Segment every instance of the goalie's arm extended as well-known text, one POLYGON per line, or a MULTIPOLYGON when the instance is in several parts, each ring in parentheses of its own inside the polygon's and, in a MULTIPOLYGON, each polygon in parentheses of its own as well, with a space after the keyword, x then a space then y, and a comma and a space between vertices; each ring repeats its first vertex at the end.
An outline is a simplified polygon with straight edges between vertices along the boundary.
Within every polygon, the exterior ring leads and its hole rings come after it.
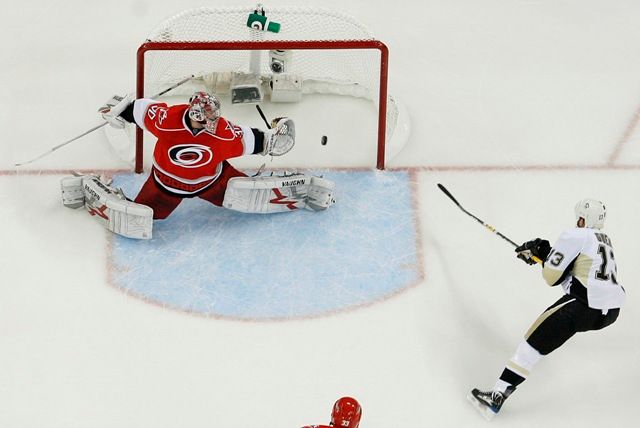
MULTIPOLYGON (((249 129, 253 135, 254 145, 253 150, 250 154, 256 154, 276 156, 280 156, 285 154, 291 150, 295 144, 295 125, 292 119, 284 117, 274 119, 272 123, 272 128, 266 131, 256 128, 242 127, 246 130, 249 129)), ((155 100, 143 98, 134 100, 129 96, 122 97, 118 96, 113 96, 105 105, 99 109, 104 119, 112 126, 120 129, 124 128, 126 122, 134 124, 143 129, 147 129, 144 122, 147 111, 150 106, 157 103, 155 100)), ((186 118, 188 123, 191 120, 186 118)))

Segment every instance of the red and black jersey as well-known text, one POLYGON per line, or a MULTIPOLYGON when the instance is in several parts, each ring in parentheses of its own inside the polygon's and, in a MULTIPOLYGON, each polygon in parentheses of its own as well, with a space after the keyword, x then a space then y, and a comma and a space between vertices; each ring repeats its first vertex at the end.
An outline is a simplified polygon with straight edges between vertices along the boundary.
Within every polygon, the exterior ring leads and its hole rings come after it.
POLYGON ((188 104, 169 106, 165 103, 159 102, 149 99, 137 99, 133 106, 133 116, 137 125, 157 137, 153 155, 153 175, 158 184, 171 193, 187 196, 200 192, 208 187, 220 176, 224 160, 255 153, 256 145, 255 131, 248 127, 236 125, 221 117, 218 122, 214 133, 210 132, 205 129, 192 129, 189 125, 188 104))

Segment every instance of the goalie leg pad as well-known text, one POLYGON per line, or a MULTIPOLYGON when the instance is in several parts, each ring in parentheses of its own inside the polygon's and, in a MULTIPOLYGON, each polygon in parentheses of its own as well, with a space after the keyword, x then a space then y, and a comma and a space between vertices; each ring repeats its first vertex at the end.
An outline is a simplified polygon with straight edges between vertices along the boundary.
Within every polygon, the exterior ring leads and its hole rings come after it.
POLYGON ((102 182, 97 176, 82 176, 82 187, 84 194, 85 208, 94 218, 100 222, 109 230, 115 233, 129 238, 140 239, 152 239, 153 211, 150 207, 127 200, 123 194, 102 182))
POLYGON ((84 206, 85 202, 85 198, 82 183, 82 176, 71 176, 69 177, 64 177, 61 181, 61 192, 63 205, 69 208, 76 209, 84 206))
POLYGON ((315 211, 325 210, 336 202, 334 196, 335 183, 324 178, 318 177, 312 177, 308 192, 308 195, 306 208, 315 211))
POLYGON ((224 196, 223 207, 246 213, 263 213, 288 212, 305 208, 315 211, 322 210, 335 203, 333 196, 334 183, 327 179, 298 174, 284 176, 242 177, 235 177, 229 180, 224 196))

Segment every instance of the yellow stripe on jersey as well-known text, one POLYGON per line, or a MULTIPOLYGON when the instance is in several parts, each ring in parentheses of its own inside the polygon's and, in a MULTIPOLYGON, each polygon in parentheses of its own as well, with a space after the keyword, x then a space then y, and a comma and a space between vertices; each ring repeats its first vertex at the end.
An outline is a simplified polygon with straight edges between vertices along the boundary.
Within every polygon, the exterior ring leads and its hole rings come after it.
POLYGON ((581 253, 577 257, 572 270, 572 275, 576 278, 586 287, 588 284, 589 274, 592 266, 594 262, 593 258, 581 253))
POLYGON ((547 284, 551 286, 555 285, 557 281, 562 277, 563 271, 555 269, 549 267, 549 263, 546 263, 543 269, 542 273, 543 277, 547 284))
POLYGON ((548 310, 539 316, 530 328, 525 335, 525 339, 528 339, 533 333, 546 319, 565 305, 569 303, 573 302, 577 299, 572 299, 548 310))
POLYGON ((526 378, 530 375, 530 371, 521 366, 512 360, 509 360, 506 366, 512 371, 520 376, 524 378, 526 378))
MULTIPOLYGON (((575 259, 570 275, 579 280, 585 286, 588 284, 589 274, 594 261, 593 258, 581 253, 575 259)), ((552 268, 550 263, 546 263, 544 267, 542 273, 544 279, 548 285, 553 286, 559 281, 563 274, 563 271, 552 268)))

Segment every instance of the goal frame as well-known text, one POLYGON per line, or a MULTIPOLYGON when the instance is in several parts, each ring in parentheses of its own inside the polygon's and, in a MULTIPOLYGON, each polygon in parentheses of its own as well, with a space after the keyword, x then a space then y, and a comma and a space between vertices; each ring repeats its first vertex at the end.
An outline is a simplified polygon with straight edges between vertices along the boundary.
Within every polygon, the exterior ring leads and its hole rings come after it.
MULTIPOLYGON (((257 50, 269 51, 273 49, 296 50, 334 50, 338 49, 347 50, 378 50, 380 54, 380 70, 378 104, 378 117, 376 169, 385 170, 386 124, 388 89, 388 71, 389 51, 387 46, 381 41, 374 39, 365 39, 363 40, 270 40, 248 41, 183 41, 160 42, 147 41, 138 48, 137 57, 136 98, 144 98, 145 70, 145 53, 153 51, 188 50, 242 50, 246 51, 257 50)), ((135 173, 142 173, 144 168, 143 131, 140 127, 136 127, 135 168, 135 173)))

